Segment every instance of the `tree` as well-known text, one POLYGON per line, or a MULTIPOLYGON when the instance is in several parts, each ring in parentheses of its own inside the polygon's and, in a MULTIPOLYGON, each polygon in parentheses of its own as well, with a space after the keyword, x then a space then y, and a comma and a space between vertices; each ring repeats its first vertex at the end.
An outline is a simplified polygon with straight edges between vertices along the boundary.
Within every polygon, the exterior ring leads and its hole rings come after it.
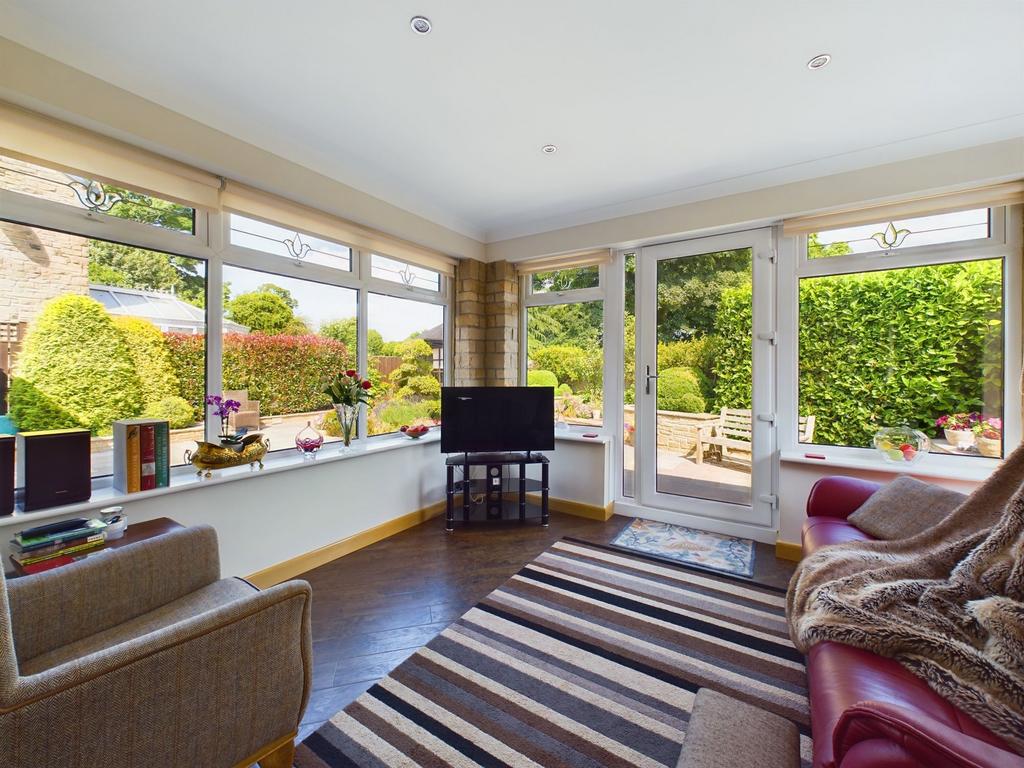
POLYGON ((228 302, 226 306, 228 318, 233 321, 248 327, 254 332, 270 335, 283 334, 295 318, 292 309, 281 295, 266 291, 254 291, 241 294, 228 302))
MULTIPOLYGON (((357 321, 355 317, 328 321, 320 326, 319 335, 343 342, 354 356, 357 346, 357 321)), ((384 343, 382 335, 377 330, 369 329, 367 335, 368 353, 371 357, 381 355, 384 343)))
POLYGON ((528 339, 531 346, 571 345, 584 349, 600 349, 603 332, 602 320, 603 316, 602 301, 590 302, 533 307, 528 309, 528 339))
POLYGON ((264 283, 257 288, 255 292, 266 292, 274 294, 282 298, 289 307, 294 311, 298 306, 298 301, 294 298, 289 290, 272 283, 264 283))
POLYGON ((820 244, 818 233, 812 233, 808 235, 807 248, 807 255, 809 259, 823 258, 845 255, 853 252, 847 242, 842 241, 826 244, 820 244))
MULTIPOLYGON (((184 301, 199 307, 205 306, 205 272, 199 260, 156 252, 130 246, 91 239, 89 246, 89 262, 88 273, 90 283, 154 291, 172 292, 184 301)), ((229 294, 226 284, 224 290, 225 302, 229 294)))

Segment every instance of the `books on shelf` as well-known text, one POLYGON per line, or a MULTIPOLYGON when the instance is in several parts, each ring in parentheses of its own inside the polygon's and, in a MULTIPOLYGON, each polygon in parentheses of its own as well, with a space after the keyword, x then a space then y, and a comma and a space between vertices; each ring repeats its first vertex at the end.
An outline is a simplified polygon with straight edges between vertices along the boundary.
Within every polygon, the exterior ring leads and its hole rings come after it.
POLYGON ((11 558, 26 573, 35 573, 59 566, 81 558, 102 547, 106 540, 105 530, 108 525, 99 519, 77 519, 17 532, 11 542, 13 550, 11 558))
POLYGON ((141 418, 115 421, 113 425, 113 487, 117 492, 128 493, 169 486, 169 425, 167 421, 141 418))

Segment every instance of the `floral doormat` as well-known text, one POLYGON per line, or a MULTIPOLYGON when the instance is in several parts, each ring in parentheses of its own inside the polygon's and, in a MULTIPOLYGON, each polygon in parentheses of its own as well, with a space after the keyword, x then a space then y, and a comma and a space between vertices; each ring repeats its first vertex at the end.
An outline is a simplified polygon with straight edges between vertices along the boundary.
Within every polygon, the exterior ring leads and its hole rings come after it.
POLYGON ((754 545, 752 540, 718 534, 677 525, 638 518, 620 532, 612 542, 614 546, 680 563, 749 578, 753 576, 754 545))

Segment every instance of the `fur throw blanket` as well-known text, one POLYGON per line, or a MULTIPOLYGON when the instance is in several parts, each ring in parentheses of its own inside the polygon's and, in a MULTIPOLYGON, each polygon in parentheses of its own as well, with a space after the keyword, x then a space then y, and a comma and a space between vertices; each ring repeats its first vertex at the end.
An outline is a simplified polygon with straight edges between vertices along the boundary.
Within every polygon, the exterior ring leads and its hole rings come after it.
POLYGON ((1002 738, 1017 752, 1024 755, 1024 487, 1024 447, 1019 447, 987 481, 936 526, 909 539, 844 543, 825 547, 803 560, 790 583, 787 611, 792 639, 802 651, 823 640, 833 640, 895 659, 941 695, 1002 738))

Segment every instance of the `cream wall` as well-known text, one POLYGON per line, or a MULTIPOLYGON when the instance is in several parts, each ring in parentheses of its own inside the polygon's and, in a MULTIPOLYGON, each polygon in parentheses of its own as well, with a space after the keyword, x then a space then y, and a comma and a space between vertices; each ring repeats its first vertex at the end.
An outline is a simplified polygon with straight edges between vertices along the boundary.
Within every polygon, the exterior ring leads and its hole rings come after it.
POLYGON ((216 130, 96 78, 0 37, 0 97, 13 103, 128 142, 197 167, 256 187, 398 237, 458 257, 484 258, 484 243, 410 212, 216 130))

